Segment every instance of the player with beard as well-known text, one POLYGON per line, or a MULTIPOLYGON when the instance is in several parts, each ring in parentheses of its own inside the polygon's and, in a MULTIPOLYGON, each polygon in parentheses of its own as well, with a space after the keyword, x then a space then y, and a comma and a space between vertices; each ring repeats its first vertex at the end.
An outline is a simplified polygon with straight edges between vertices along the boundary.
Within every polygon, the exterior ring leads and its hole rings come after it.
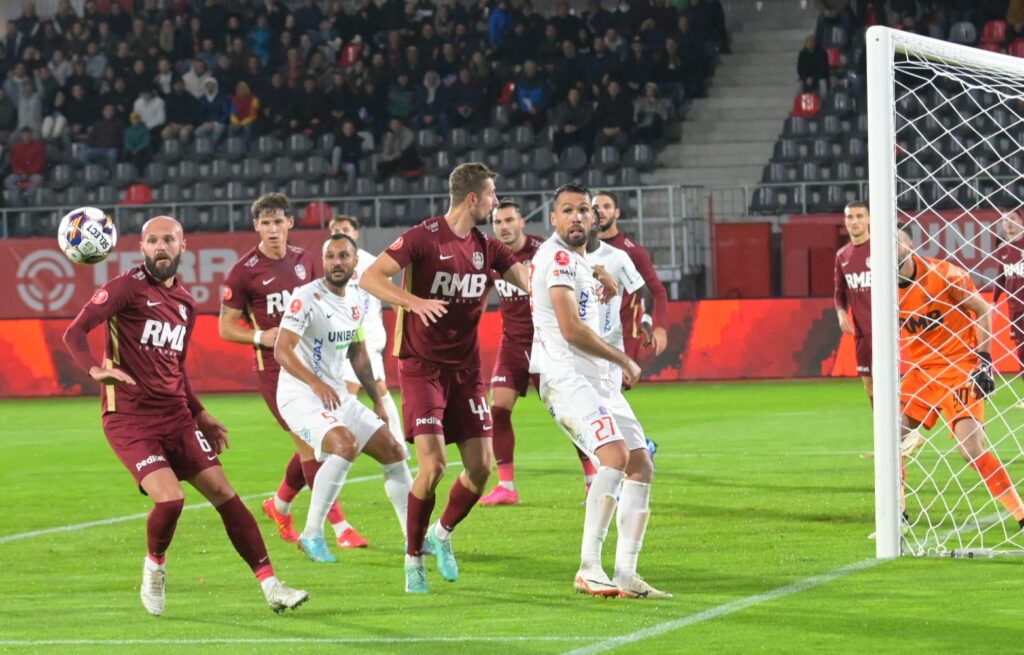
MULTIPOLYGON (((277 406, 277 391, 280 367, 273 354, 281 318, 297 289, 316 277, 314 258, 302 248, 288 244, 288 233, 294 226, 289 199, 283 194, 274 192, 261 195, 251 206, 252 225, 260 237, 260 243, 245 252, 230 270, 224 284, 219 323, 220 336, 228 341, 250 345, 253 349, 260 390, 266 404, 282 429, 289 433, 297 451, 287 463, 284 477, 275 495, 262 503, 263 511, 276 525, 284 541, 297 542, 299 537, 294 528, 290 509, 292 502, 304 486, 311 487, 320 465, 309 446, 289 429, 277 406)), ((367 547, 367 542, 348 521, 336 501, 327 516, 335 532, 338 546, 344 548, 367 547)))
POLYGON ((641 337, 643 316, 650 315, 652 323, 651 341, 655 355, 660 355, 667 347, 667 311, 668 301, 667 292, 654 267, 650 256, 646 249, 618 229, 617 222, 621 215, 616 196, 610 191, 599 191, 594 194, 593 200, 601 240, 625 252, 641 275, 653 298, 653 307, 643 306, 633 294, 624 293, 621 302, 620 316, 622 325, 625 351, 633 359, 640 357, 640 349, 644 342, 641 337))
POLYGON ((317 461, 323 462, 312 487, 307 522, 298 545, 314 562, 336 562, 323 537, 323 519, 339 494, 355 458, 364 451, 381 464, 386 493, 394 508, 404 534, 411 475, 405 460, 405 448, 391 433, 386 423, 387 414, 379 396, 367 350, 363 326, 365 316, 361 294, 348 292, 347 285, 358 263, 356 242, 346 235, 336 234, 323 244, 323 277, 302 287, 293 295, 281 323, 275 347, 275 357, 282 367, 277 394, 278 407, 293 433, 299 435, 314 451, 317 461), (347 391, 343 365, 347 361, 375 405, 373 412, 347 391))
POLYGON ((176 274, 185 243, 181 225, 173 218, 162 216, 151 219, 143 226, 140 247, 145 263, 127 271, 100 288, 68 327, 63 340, 76 361, 102 388, 103 429, 111 448, 154 504, 147 518, 147 552, 140 595, 146 611, 160 616, 165 608, 166 557, 184 502, 182 479, 199 491, 218 511, 231 542, 259 580, 269 606, 278 612, 299 606, 309 598, 306 592, 285 587, 276 577, 255 520, 228 481, 217 457, 228 445, 227 430, 206 411, 192 389, 185 367, 188 345, 195 323, 195 299, 178 281, 176 274), (90 352, 87 334, 102 323, 107 325, 105 356, 101 366, 90 352))
POLYGON ((406 575, 406 592, 424 593, 428 591, 423 558, 423 541, 428 539, 436 552, 439 572, 450 583, 458 579, 458 568, 451 545, 452 530, 465 518, 482 495, 492 466, 491 415, 480 373, 478 329, 491 270, 508 282, 527 290, 527 270, 504 244, 483 234, 477 227, 487 222, 498 203, 494 185, 497 174, 481 163, 457 165, 449 177, 450 206, 446 214, 429 218, 401 234, 362 276, 361 288, 398 308, 394 354, 398 355, 406 439, 415 445, 419 467, 408 500, 406 575), (454 483, 439 521, 430 526, 436 488, 447 468, 446 447, 450 443, 457 444, 464 468, 454 483), (403 288, 397 287, 388 279, 405 268, 403 288))
POLYGON ((576 184, 567 184, 554 191, 551 220, 556 232, 538 249, 532 261, 530 285, 533 305, 534 340, 530 371, 540 375, 540 396, 554 419, 574 444, 601 464, 587 496, 580 565, 573 584, 576 591, 596 596, 623 596, 633 598, 667 598, 672 596, 653 587, 637 574, 637 563, 650 514, 649 499, 654 470, 642 428, 621 390, 622 383, 614 382, 608 369, 611 363, 621 369, 624 384, 633 384, 640 376, 640 366, 623 351, 600 338, 601 293, 585 251, 594 216, 588 189, 576 184), (618 536, 613 580, 603 571, 601 550, 612 518, 616 511, 618 536))
MULTIPOLYGON (((1011 337, 1015 344, 1018 361, 1024 368, 1024 238, 1024 222, 1020 209, 1004 213, 1001 220, 1005 240, 993 255, 1000 265, 1000 271, 994 286, 993 304, 997 303, 1005 293, 1011 331, 1011 337)), ((1024 399, 1015 406, 1020 409, 1024 409, 1024 399)))

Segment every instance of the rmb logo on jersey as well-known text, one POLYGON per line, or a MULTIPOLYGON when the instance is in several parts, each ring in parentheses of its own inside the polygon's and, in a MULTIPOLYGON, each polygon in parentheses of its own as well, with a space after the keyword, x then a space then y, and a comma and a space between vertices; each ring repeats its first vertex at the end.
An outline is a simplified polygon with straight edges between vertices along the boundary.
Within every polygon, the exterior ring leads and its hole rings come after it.
POLYGON ((172 326, 168 323, 153 319, 148 319, 145 323, 140 341, 142 345, 150 345, 157 348, 167 348, 179 352, 183 351, 185 332, 185 325, 172 326))
POLYGON ((871 289, 872 271, 864 271, 866 272, 850 273, 844 275, 848 285, 851 290, 866 289, 871 289))
POLYGON ((903 328, 910 334, 916 334, 919 332, 927 332, 943 324, 944 320, 941 310, 936 309, 926 313, 922 316, 910 316, 905 319, 903 323, 903 328))
POLYGON ((297 276, 300 280, 305 280, 307 273, 305 267, 301 264, 297 264, 294 268, 295 272, 297 276))
POLYGON ((1008 278, 1019 278, 1024 277, 1024 262, 1019 262, 1012 264, 1004 264, 1003 266, 1004 276, 1008 278))
POLYGON ((464 298, 476 299, 482 296, 487 284, 487 275, 482 273, 464 275, 457 273, 450 273, 438 270, 435 275, 429 294, 433 295, 437 294, 451 297, 460 296, 464 298))
POLYGON ((484 257, 483 252, 475 251, 472 256, 472 262, 474 266, 477 270, 481 270, 484 265, 484 257))

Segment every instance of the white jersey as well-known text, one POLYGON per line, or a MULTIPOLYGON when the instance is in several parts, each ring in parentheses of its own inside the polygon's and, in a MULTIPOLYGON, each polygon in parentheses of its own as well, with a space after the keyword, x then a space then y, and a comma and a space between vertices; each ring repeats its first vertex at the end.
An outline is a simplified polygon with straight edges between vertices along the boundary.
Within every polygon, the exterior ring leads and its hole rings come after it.
MULTIPOLYGON (((323 279, 318 279, 299 288, 291 298, 282 319, 280 328, 294 333, 302 337, 296 347, 296 351, 303 363, 321 380, 336 390, 342 400, 348 395, 343 375, 343 363, 347 360, 349 344, 363 340, 362 324, 364 312, 357 296, 347 291, 345 296, 339 296, 328 289, 323 279)), ((308 385, 290 374, 282 367, 278 383, 278 400, 280 406, 284 400, 311 394, 308 385)))
POLYGON ((600 305, 600 335, 604 341, 620 350, 624 350, 623 329, 620 314, 623 293, 633 294, 646 283, 625 251, 601 242, 596 250, 585 255, 592 266, 601 265, 619 285, 619 292, 609 303, 600 305))
POLYGON ((364 320, 363 325, 368 349, 372 351, 382 351, 386 348, 387 336, 382 317, 382 304, 380 299, 365 291, 358 285, 363 273, 376 261, 376 256, 362 249, 359 249, 357 266, 347 286, 349 293, 355 292, 355 296, 360 298, 364 314, 364 320))
POLYGON ((567 287, 573 289, 579 308, 580 319, 595 333, 600 334, 599 312, 600 284, 594 277, 588 260, 565 244, 556 233, 539 247, 532 260, 530 282, 534 338, 531 355, 530 372, 548 376, 560 376, 575 372, 592 379, 606 378, 609 373, 609 362, 586 353, 569 344, 562 335, 551 301, 550 289, 554 287, 567 287))

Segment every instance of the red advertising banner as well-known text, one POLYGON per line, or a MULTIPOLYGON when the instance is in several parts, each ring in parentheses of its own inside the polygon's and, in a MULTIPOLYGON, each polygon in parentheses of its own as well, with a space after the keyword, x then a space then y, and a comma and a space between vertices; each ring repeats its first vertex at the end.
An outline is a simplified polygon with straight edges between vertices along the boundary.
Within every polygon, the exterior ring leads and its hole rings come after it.
MULTIPOLYGON (((91 266, 73 264, 58 250, 56 239, 0 239, 0 279, 8 279, 14 288, 0 309, 0 319, 74 317, 97 288, 112 278, 142 263, 137 235, 122 235, 116 248, 106 261, 91 266)), ((178 271, 198 302, 197 311, 203 313, 219 312, 220 287, 231 267, 242 254, 258 243, 258 236, 252 232, 200 233, 186 236, 186 248, 178 271)), ((327 232, 318 230, 291 232, 290 242, 318 252, 327 232)))
MULTIPOLYGON (((668 345, 662 356, 641 358, 645 379, 655 381, 678 381, 836 377, 855 376, 853 338, 840 334, 830 298, 730 300, 670 303, 668 345)), ((96 394, 99 387, 72 361, 61 338, 70 318, 6 320, 0 323, 0 397, 54 396, 96 394)), ((250 391, 257 390, 250 346, 224 342, 218 335, 216 315, 200 315, 190 347, 188 367, 194 387, 201 392, 250 391)), ((1009 374, 1018 371, 1002 303, 995 315, 993 356, 1000 370, 1009 374)), ((481 365, 488 380, 501 334, 500 314, 492 311, 485 314, 480 327, 481 365)), ((386 358, 388 381, 397 389, 397 365, 390 353, 386 358)), ((103 330, 98 328, 90 335, 94 354, 102 350, 103 330)), ((385 320, 390 333, 395 314, 387 310, 385 320)))

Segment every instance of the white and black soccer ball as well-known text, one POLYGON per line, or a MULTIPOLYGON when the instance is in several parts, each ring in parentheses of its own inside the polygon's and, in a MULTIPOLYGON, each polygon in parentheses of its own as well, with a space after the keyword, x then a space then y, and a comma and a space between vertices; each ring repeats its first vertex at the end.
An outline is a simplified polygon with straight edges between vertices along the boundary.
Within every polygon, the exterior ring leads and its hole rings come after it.
POLYGON ((92 207, 83 207, 71 211, 63 217, 58 228, 57 238, 60 249, 72 262, 79 264, 94 264, 106 259, 115 246, 117 239, 117 231, 112 218, 100 209, 92 207))

